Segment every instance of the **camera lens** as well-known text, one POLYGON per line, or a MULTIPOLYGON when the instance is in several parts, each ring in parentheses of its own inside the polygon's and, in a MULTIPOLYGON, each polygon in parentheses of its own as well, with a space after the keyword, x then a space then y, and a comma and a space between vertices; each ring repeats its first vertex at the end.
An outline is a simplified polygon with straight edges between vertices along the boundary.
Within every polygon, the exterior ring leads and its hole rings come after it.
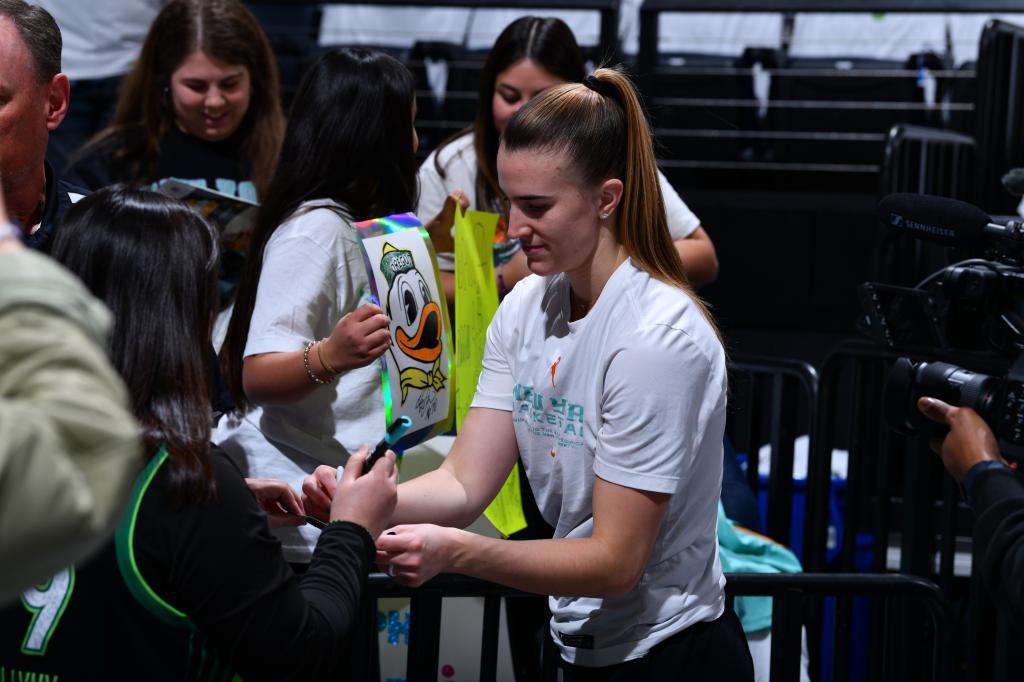
POLYGON ((917 407, 917 400, 924 395, 937 398, 952 405, 972 408, 995 429, 997 418, 994 408, 1001 381, 995 377, 971 371, 952 364, 939 362, 921 362, 916 364, 905 358, 899 358, 887 378, 884 397, 884 407, 886 418, 891 428, 903 434, 909 434, 923 428, 931 430, 932 422, 922 415, 917 407))

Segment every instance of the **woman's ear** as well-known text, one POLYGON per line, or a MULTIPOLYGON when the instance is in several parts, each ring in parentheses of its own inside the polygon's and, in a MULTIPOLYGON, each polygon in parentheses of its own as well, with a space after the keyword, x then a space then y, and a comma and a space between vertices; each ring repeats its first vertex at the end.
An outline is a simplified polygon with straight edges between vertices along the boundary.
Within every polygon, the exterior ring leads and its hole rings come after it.
POLYGON ((622 198, 624 187, 623 182, 617 178, 610 178, 603 182, 600 189, 598 211, 599 215, 603 219, 613 214, 618 207, 622 198))

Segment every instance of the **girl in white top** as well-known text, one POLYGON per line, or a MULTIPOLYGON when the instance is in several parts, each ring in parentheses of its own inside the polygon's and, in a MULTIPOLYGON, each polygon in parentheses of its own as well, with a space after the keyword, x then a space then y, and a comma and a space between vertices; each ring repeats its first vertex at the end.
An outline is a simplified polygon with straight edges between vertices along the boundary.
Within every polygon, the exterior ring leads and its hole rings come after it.
MULTIPOLYGON (((403 584, 418 585, 441 572, 456 572, 551 596, 550 632, 564 680, 753 680, 750 656, 737 618, 726 606, 716 536, 727 393, 725 355, 712 319, 692 290, 671 245, 647 121, 631 82, 617 70, 599 69, 584 82, 551 87, 522 108, 507 125, 498 155, 499 183, 509 202, 509 236, 520 240, 531 272, 502 303, 491 325, 476 397, 447 459, 439 469, 401 485, 391 531, 377 539, 393 576, 403 584), (542 515, 555 528, 554 539, 510 542, 458 530, 476 518, 501 486, 519 455, 542 515)), ((303 485, 311 507, 325 509, 335 483, 334 472, 324 467, 303 485)))
MULTIPOLYGON (((249 259, 221 355, 225 378, 239 411, 222 419, 213 440, 237 460, 249 477, 282 479, 297 489, 318 464, 341 465, 363 444, 377 442, 385 428, 380 373, 374 361, 389 347, 388 317, 369 298, 367 278, 353 222, 410 210, 415 202, 414 79, 407 69, 394 58, 360 48, 326 52, 307 72, 295 97, 278 166, 255 224, 249 259)), ((289 561, 308 561, 319 532, 305 524, 279 532, 289 561)))
MULTIPOLYGON (((525 16, 509 24, 500 35, 489 53, 481 72, 477 115, 473 126, 445 142, 424 161, 418 172, 419 192, 418 215, 423 219, 454 210, 453 196, 464 194, 463 205, 505 215, 504 196, 498 183, 496 166, 499 138, 512 115, 531 98, 552 85, 583 81, 585 74, 584 59, 571 29, 560 19, 525 16)), ((699 285, 713 281, 717 275, 718 264, 713 244, 698 220, 659 171, 658 176, 673 244, 684 264, 687 276, 692 284, 699 285)), ((504 293, 529 272, 524 255, 517 250, 515 241, 495 247, 499 292, 504 293)), ((439 247, 439 260, 442 270, 454 270, 454 262, 443 247, 452 240, 444 231, 452 223, 450 219, 428 223, 435 246, 439 247)), ((443 271, 442 276, 450 301, 454 291, 454 277, 443 271)))

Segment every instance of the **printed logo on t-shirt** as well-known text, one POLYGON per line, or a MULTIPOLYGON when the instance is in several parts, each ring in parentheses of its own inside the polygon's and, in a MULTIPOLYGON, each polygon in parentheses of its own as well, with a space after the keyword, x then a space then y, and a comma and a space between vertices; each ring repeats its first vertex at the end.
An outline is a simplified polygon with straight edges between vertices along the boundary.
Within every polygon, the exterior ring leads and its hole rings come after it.
POLYGON ((562 360, 561 356, 556 357, 558 358, 551 364, 550 372, 551 370, 551 384, 554 389, 556 385, 555 382, 557 366, 562 360))
MULTIPOLYGON (((200 188, 214 190, 230 196, 235 196, 248 201, 257 201, 257 193, 254 183, 250 181, 245 181, 239 182, 235 180, 224 178, 216 178, 214 181, 216 186, 211 188, 207 179, 203 178, 183 178, 173 177, 171 179, 200 188)), ((152 185, 152 189, 156 190, 160 183, 155 181, 152 185)))
POLYGON ((554 439, 558 448, 583 448, 584 408, 583 404, 571 403, 564 398, 556 396, 547 396, 537 391, 531 386, 516 384, 513 389, 514 404, 513 421, 526 426, 534 437, 554 439))

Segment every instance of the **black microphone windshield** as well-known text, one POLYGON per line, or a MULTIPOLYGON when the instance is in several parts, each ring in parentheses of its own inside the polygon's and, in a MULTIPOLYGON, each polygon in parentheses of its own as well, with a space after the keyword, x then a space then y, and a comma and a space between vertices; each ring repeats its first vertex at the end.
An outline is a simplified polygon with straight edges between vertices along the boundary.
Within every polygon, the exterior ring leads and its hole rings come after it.
POLYGON ((1012 168, 1003 176, 1001 181, 1005 189, 1011 194, 1019 197, 1024 195, 1024 168, 1012 168))
POLYGON ((991 219, 985 212, 969 203, 953 199, 929 195, 905 193, 898 193, 885 196, 878 205, 878 219, 886 225, 912 234, 917 238, 953 246, 974 246, 984 239, 984 229, 991 219))

